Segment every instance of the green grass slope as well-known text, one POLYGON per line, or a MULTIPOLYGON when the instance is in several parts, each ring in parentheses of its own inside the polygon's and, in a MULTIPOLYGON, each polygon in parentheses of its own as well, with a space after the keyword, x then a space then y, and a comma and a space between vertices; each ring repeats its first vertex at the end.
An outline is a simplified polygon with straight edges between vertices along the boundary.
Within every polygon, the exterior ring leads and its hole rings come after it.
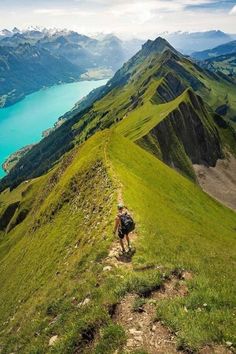
MULTIPOLYGON (((100 134, 92 139, 77 151, 64 158, 60 165, 47 175, 31 183, 35 191, 31 196, 31 209, 26 218, 9 232, 1 232, 0 251, 1 286, 0 303, 0 315, 1 319, 0 332, 1 353, 8 353, 14 351, 18 353, 43 353, 49 351, 48 342, 50 337, 56 331, 59 335, 63 334, 66 345, 59 352, 73 352, 70 346, 76 346, 76 340, 80 341, 79 327, 81 333, 91 320, 95 321, 98 315, 100 322, 103 318, 103 308, 96 303, 90 306, 91 314, 83 314, 83 310, 75 305, 81 302, 94 289, 97 282, 97 274, 102 271, 98 261, 104 256, 111 239, 111 227, 108 223, 110 216, 110 210, 114 202, 112 183, 105 167, 103 148, 106 135, 100 134), (76 297, 75 304, 72 297, 76 297)), ((15 200, 25 203, 24 184, 11 192, 7 191, 1 195, 1 204, 2 210, 15 200)))
POLYGON ((236 215, 212 199, 204 193, 198 187, 169 168, 150 154, 123 138, 116 136, 113 140, 111 151, 114 167, 117 175, 123 186, 125 201, 135 212, 139 227, 139 237, 137 243, 137 251, 134 261, 136 265, 165 265, 171 269, 180 268, 191 270, 195 276, 190 285, 190 295, 186 298, 178 298, 174 300, 164 300, 157 310, 158 316, 178 332, 180 340, 191 347, 196 347, 201 344, 213 341, 235 340, 235 320, 232 314, 235 306, 234 295, 234 264, 236 252, 235 245, 236 215), (127 152, 133 157, 127 161, 127 152), (207 304, 206 308, 202 307, 205 302, 207 304))
POLYGON ((20 202, 9 224, 15 220, 23 205, 28 207, 28 214, 10 229, 6 226, 0 233, 0 347, 2 353, 81 353, 112 354, 116 349, 121 352, 125 340, 124 329, 112 322, 111 309, 128 291, 140 292, 144 289, 151 289, 163 282, 161 271, 148 266, 163 265, 168 273, 175 269, 185 268, 193 273, 193 278, 189 283, 189 296, 160 302, 156 314, 177 333, 179 344, 194 349, 208 343, 230 341, 235 343, 235 319, 233 315, 235 286, 234 282, 235 242, 236 217, 234 213, 221 205, 202 192, 199 187, 180 175, 131 141, 112 131, 107 130, 96 134, 78 148, 73 149, 57 166, 46 175, 23 184, 11 192, 7 190, 0 195, 1 216, 9 205, 15 202, 20 202), (120 183, 125 202, 134 214, 138 227, 138 236, 133 264, 134 268, 113 268, 109 271, 104 271, 103 259, 107 256, 112 240, 111 232, 115 213, 116 191, 120 183), (49 339, 55 335, 59 336, 55 346, 49 347, 49 339), (96 342, 87 345, 94 337, 96 342), (147 270, 139 271, 140 267, 147 270))
POLYGON ((224 151, 229 151, 235 154, 235 150, 236 136, 232 128, 220 117, 207 110, 207 107, 199 96, 195 95, 192 90, 188 89, 176 98, 168 102, 157 105, 148 100, 142 105, 132 112, 124 119, 116 125, 116 131, 134 141, 155 155, 160 159, 192 179, 196 179, 192 164, 202 164, 210 166, 215 166, 217 159, 225 157, 224 151))
POLYGON ((176 99, 187 89, 191 89, 197 94, 201 96, 204 102, 208 107, 213 112, 223 105, 227 105, 225 120, 235 120, 236 104, 235 98, 236 92, 235 84, 224 76, 205 71, 185 57, 181 55, 163 39, 158 38, 154 41, 148 41, 137 54, 126 63, 114 76, 100 92, 99 99, 84 111, 76 114, 48 137, 44 139, 26 154, 10 173, 0 183, 0 190, 18 185, 23 180, 38 176, 49 170, 64 153, 87 139, 97 131, 109 128, 124 119, 132 123, 136 115, 140 117, 140 127, 142 126, 144 117, 149 120, 149 113, 157 123, 166 116, 176 107, 176 99))

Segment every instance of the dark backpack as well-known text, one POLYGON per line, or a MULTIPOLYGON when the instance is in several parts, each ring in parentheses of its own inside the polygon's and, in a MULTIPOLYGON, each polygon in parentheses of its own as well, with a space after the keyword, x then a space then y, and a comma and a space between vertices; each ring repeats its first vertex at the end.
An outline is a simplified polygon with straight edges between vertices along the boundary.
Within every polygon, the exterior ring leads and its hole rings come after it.
POLYGON ((134 230, 135 228, 135 223, 131 216, 127 213, 120 215, 121 226, 122 230, 123 230, 129 233, 130 232, 134 230))

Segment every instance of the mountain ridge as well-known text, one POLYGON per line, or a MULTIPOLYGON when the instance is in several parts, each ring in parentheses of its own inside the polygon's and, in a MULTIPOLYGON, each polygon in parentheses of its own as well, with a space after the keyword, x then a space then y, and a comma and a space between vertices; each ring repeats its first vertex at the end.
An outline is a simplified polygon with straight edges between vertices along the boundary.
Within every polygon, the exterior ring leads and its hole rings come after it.
POLYGON ((209 105, 214 107, 210 118, 215 125, 212 114, 218 106, 218 100, 224 100, 226 86, 228 91, 229 101, 232 106, 227 113, 234 112, 233 99, 234 85, 216 74, 205 71, 194 63, 176 52, 170 51, 169 44, 166 52, 166 41, 158 38, 157 41, 149 42, 133 57, 118 70, 114 76, 99 93, 97 100, 87 102, 92 107, 85 107, 84 111, 71 116, 62 126, 33 148, 0 183, 1 189, 10 186, 15 185, 15 179, 19 182, 23 179, 32 178, 45 171, 66 151, 75 145, 84 141, 96 131, 110 127, 121 120, 133 122, 130 116, 134 115, 134 128, 136 124, 136 120, 139 116, 138 111, 149 110, 158 116, 160 108, 167 107, 167 113, 172 107, 172 100, 187 88, 192 87, 204 100, 208 100, 207 110, 212 111, 209 105), (173 80, 175 80, 176 93, 171 92, 169 87, 173 85, 173 80), (43 158, 49 162, 48 168, 43 158), (33 174, 29 171, 34 165, 33 174), (169 105, 161 106, 169 101, 169 105), (45 151, 42 155, 39 151, 45 151), (124 120, 125 116, 129 118, 124 120), (180 80, 176 79, 176 75, 180 80))
POLYGON ((160 50, 150 41, 148 56, 141 51, 127 62, 106 85, 83 101, 82 110, 78 105, 61 126, 29 151, 0 183, 0 352, 7 353, 109 354, 128 351, 151 352, 156 353, 157 349, 174 352, 228 352, 235 347, 235 302, 232 296, 235 292, 234 270, 236 213, 205 193, 196 182, 197 173, 193 168, 193 162, 205 163, 207 169, 222 157, 236 156, 236 134, 230 122, 230 114, 224 117, 214 112, 225 99, 226 89, 231 112, 235 112, 231 95, 235 97, 235 86, 220 75, 206 71, 188 59, 169 50, 162 51, 165 42, 161 41, 160 50), (136 223, 136 234, 131 234, 131 251, 119 255, 119 241, 113 235, 114 219, 117 214, 116 204, 121 202, 127 206, 136 223), (122 305, 126 310, 121 313, 122 305))
POLYGON ((166 302, 158 302, 159 308, 158 313, 164 324, 172 327, 174 337, 177 326, 183 330, 176 336, 183 346, 200 352, 201 348, 210 343, 213 348, 220 325, 219 343, 224 338, 233 340, 233 321, 230 313, 233 307, 230 296, 234 284, 232 268, 229 261, 233 255, 232 241, 234 236, 235 214, 210 198, 194 184, 126 138, 110 130, 105 130, 95 134, 84 143, 76 147, 68 154, 48 174, 24 183, 12 191, 0 195, 2 219, 4 209, 9 207, 9 203, 18 203, 18 208, 8 222, 7 233, 0 231, 0 268, 6 270, 0 272, 2 290, 0 295, 1 311, 0 333, 3 352, 17 350, 20 354, 36 350, 43 352, 51 351, 50 340, 56 334, 57 340, 53 349, 61 353, 73 353, 77 350, 111 353, 125 345, 122 327, 114 327, 115 321, 110 313, 112 307, 128 293, 141 294, 152 291, 163 284, 158 264, 164 266, 166 275, 183 268, 190 270, 195 277, 187 282, 189 288, 187 296, 170 299, 166 302), (133 211, 139 228, 139 238, 135 241, 136 253, 132 260, 133 268, 119 262, 116 268, 112 264, 107 268, 106 258, 112 243, 110 219, 118 193, 118 183, 122 183, 123 199, 133 211), (203 308, 202 297, 210 308, 210 316, 199 316, 199 305, 203 308), (113 341, 106 341, 103 332, 113 333, 113 341), (213 246, 215 251, 210 263, 201 260, 208 258, 213 246), (93 334, 90 340, 83 339, 86 331, 93 334), (227 325, 222 328, 222 318, 227 319, 227 325), (189 324, 198 330, 188 329, 189 324), (96 333, 97 341, 92 340, 96 333), (203 206, 208 208, 207 215, 203 206), (188 312, 182 309, 184 305, 188 312))

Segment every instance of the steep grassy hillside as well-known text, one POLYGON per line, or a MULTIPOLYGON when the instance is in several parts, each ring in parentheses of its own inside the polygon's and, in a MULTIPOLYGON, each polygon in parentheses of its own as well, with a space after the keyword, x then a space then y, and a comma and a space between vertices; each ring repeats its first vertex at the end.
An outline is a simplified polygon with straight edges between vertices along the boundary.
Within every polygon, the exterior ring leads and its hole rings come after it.
POLYGON ((92 106, 81 112, 77 113, 54 132, 31 150, 0 183, 0 189, 2 190, 9 186, 14 186, 26 179, 36 177, 49 170, 62 155, 76 144, 80 144, 97 131, 110 127, 123 120, 134 121, 134 116, 141 118, 140 124, 141 130, 144 122, 148 133, 149 112, 157 123, 167 116, 176 108, 177 101, 186 89, 191 89, 203 99, 203 110, 209 111, 207 120, 211 121, 210 125, 214 126, 212 111, 218 110, 221 106, 227 104, 227 110, 224 116, 226 120, 235 120, 236 104, 235 98, 236 90, 235 85, 227 77, 205 71, 189 60, 181 55, 166 41, 158 37, 155 41, 149 41, 143 45, 142 49, 122 67, 99 93, 98 100, 92 102, 92 106))
POLYGON ((145 267, 156 265, 165 264, 171 269, 179 267, 193 271, 194 277, 190 284, 190 294, 186 299, 164 300, 157 309, 157 315, 178 332, 181 339, 184 343, 194 347, 200 343, 227 338, 234 338, 235 320, 230 314, 235 304, 233 298, 234 290, 230 289, 232 284, 234 271, 232 266, 235 255, 235 213, 227 210, 219 204, 200 191, 198 187, 179 175, 149 154, 127 141, 117 136, 111 146, 113 165, 119 179, 123 185, 125 201, 134 211, 139 224, 139 237, 137 243, 137 252, 134 258, 135 265, 145 267), (132 159, 127 159, 127 152, 131 155, 132 159), (203 303, 208 304, 203 311, 203 303), (219 224, 220 219, 225 221, 219 224))
POLYGON ((94 305, 90 304, 88 312, 76 305, 95 291, 101 269, 100 259, 103 258, 111 241, 111 225, 109 225, 111 209, 114 202, 112 183, 105 165, 103 152, 106 135, 102 134, 91 139, 88 143, 64 158, 60 165, 47 175, 31 182, 23 184, 12 192, 7 191, 1 195, 1 221, 5 210, 14 203, 18 202, 19 206, 5 227, 1 232, 0 251, 1 285, 0 306, 1 316, 1 348, 3 353, 8 353, 15 350, 19 353, 40 352, 47 352, 49 337, 56 332, 64 337, 60 352, 73 352, 73 348, 80 340, 83 330, 90 326, 90 322, 99 323, 106 320, 105 309, 94 299, 94 305), (9 226, 16 220, 22 207, 27 202, 31 205, 27 217, 9 230, 9 226))
POLYGON ((200 97, 195 95, 191 90, 187 90, 170 104, 165 104, 158 106, 151 105, 152 108, 159 107, 169 107, 169 112, 164 109, 165 116, 159 111, 157 116, 157 110, 148 110, 143 106, 128 119, 121 122, 117 127, 117 131, 134 140, 139 144, 165 162, 169 165, 181 171, 190 178, 195 179, 195 175, 191 164, 201 164, 214 166, 217 160, 224 157, 222 146, 218 130, 211 116, 207 111, 200 97))
POLYGON ((176 333, 179 347, 195 349, 213 342, 235 341, 235 320, 233 315, 235 285, 234 280, 235 237, 236 219, 235 213, 225 208, 202 192, 200 188, 164 164, 155 157, 119 134, 107 130, 93 136, 78 148, 74 148, 57 166, 46 175, 22 184, 11 192, 7 190, 0 195, 1 221, 7 208, 17 202, 17 207, 1 229, 0 248, 0 340, 2 353, 113 353, 116 349, 120 354, 126 341, 124 329, 113 320, 114 306, 126 293, 133 292, 143 294, 159 287, 165 279, 163 272, 167 275, 174 271, 185 269, 192 273, 192 280, 188 281, 189 294, 184 297, 158 301, 156 309, 156 318, 160 319, 176 333), (125 265, 105 267, 105 260, 112 242, 111 234, 118 188, 136 219, 138 228, 138 237, 135 243, 136 251, 131 268, 125 265), (24 206, 29 211, 24 219, 18 217, 24 206), (52 336, 57 336, 54 346, 48 346, 52 336))

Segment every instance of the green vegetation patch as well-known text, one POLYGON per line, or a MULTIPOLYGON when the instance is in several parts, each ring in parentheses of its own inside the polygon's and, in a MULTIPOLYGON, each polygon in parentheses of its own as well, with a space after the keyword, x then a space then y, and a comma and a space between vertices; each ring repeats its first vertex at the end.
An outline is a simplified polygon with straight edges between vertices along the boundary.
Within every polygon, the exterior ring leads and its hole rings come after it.
POLYGON ((236 217, 234 212, 224 207, 212 199, 197 186, 166 166, 154 157, 126 139, 114 134, 110 150, 110 154, 116 173, 124 188, 124 198, 130 209, 134 211, 138 226, 137 251, 133 261, 136 267, 144 267, 154 263, 158 266, 163 266, 169 269, 180 268, 187 269, 193 273, 193 280, 188 282, 190 294, 185 298, 178 298, 162 302, 158 307, 157 317, 161 319, 174 330, 178 332, 178 337, 187 347, 196 348, 207 343, 230 341, 235 344, 236 323, 233 315, 236 303, 234 298, 235 288, 234 276, 235 272, 233 265, 235 261, 235 241, 236 217), (133 158, 127 159, 127 154, 133 158))

